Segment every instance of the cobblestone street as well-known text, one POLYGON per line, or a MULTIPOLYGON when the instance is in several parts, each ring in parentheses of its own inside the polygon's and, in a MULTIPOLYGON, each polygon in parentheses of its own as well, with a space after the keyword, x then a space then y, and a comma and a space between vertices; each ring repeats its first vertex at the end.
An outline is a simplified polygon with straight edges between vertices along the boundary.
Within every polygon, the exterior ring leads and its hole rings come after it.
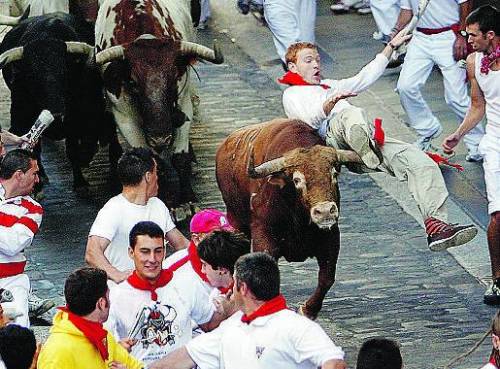
MULTIPOLYGON (((357 350, 366 337, 385 336, 401 342, 405 368, 414 369, 441 368, 453 358, 466 351, 485 333, 496 310, 482 303, 484 288, 486 244, 483 231, 475 243, 459 248, 458 257, 447 252, 433 253, 428 249, 424 231, 405 204, 412 202, 407 199, 400 199, 392 192, 399 192, 399 184, 366 175, 354 175, 344 169, 340 177, 341 205, 340 229, 342 233, 341 246, 336 282, 326 298, 318 321, 332 338, 346 350, 349 367, 354 368, 357 350), (469 254, 478 254, 478 272, 471 272, 467 266, 469 254)), ((223 0, 214 0, 211 28, 199 35, 200 42, 210 45, 215 37, 221 45, 225 56, 224 65, 198 64, 199 80, 197 90, 200 100, 201 120, 193 126, 191 137, 198 163, 194 167, 194 180, 201 207, 225 208, 215 181, 215 148, 227 134, 240 127, 282 116, 281 88, 275 81, 281 67, 269 62, 269 55, 274 52, 267 30, 248 16, 236 27, 233 1, 225 9, 223 0), (254 33, 243 34, 251 25, 257 29, 254 33)), ((106 148, 102 148, 85 173, 91 185, 89 198, 78 198, 72 190, 71 169, 65 157, 63 142, 45 142, 43 160, 51 182, 46 189, 43 204, 45 212, 41 230, 27 254, 29 259, 29 274, 38 295, 45 297, 56 297, 62 304, 62 289, 65 278, 70 271, 83 265, 87 234, 98 210, 113 193, 109 181, 106 148)), ((317 267, 314 260, 291 264, 281 262, 283 292, 292 308, 307 298, 316 285, 317 267)), ((389 74, 364 97, 356 98, 356 104, 367 108, 370 114, 382 114, 389 130, 397 131, 394 116, 403 119, 396 107, 392 84, 397 76, 389 74)), ((335 71, 339 76, 352 74, 369 60, 381 46, 366 39, 374 26, 371 17, 358 20, 366 28, 357 28, 355 37, 365 41, 350 43, 349 48, 360 55, 353 65, 335 63, 335 71)), ((324 9, 331 2, 321 1, 318 34, 327 70, 332 71, 338 53, 326 41, 325 19, 332 16, 324 9)), ((486 361, 491 349, 488 339, 472 356, 453 368, 477 368, 486 361)), ((9 120, 9 92, 2 79, 0 90, 0 116, 2 128, 9 120)), ((45 337, 51 313, 33 323, 38 337, 45 337)), ((482 176, 480 169, 471 166, 465 181, 473 174, 482 176)), ((335 18, 336 25, 342 22, 348 27, 353 18, 335 18)), ((484 207, 486 202, 464 205, 467 216, 467 206, 484 207)), ((345 41, 335 40, 344 51, 348 48, 345 41)), ((410 142, 411 137, 405 128, 400 133, 410 142)), ((478 201, 485 201, 479 190, 478 201)), ((464 208, 456 204, 451 209, 464 208)))

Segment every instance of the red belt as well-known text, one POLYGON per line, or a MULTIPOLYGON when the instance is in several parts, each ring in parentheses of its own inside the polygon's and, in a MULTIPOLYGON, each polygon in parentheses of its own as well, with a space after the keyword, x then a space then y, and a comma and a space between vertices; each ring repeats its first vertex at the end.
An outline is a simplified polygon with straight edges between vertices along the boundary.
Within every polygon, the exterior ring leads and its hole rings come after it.
POLYGON ((18 275, 23 273, 26 265, 26 261, 21 261, 23 262, 2 263, 0 263, 0 278, 4 278, 13 276, 18 275))
POLYGON ((453 25, 441 28, 431 29, 433 28, 425 28, 417 27, 416 30, 424 34, 429 35, 433 35, 452 30, 455 32, 459 32, 459 24, 453 24, 453 25))

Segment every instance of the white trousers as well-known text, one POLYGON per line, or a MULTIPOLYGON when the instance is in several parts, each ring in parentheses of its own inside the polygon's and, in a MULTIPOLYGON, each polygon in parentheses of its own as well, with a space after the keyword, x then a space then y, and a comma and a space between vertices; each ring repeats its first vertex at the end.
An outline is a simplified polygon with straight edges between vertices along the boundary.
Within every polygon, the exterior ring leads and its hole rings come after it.
POLYGON ((314 43, 315 41, 316 0, 264 0, 264 16, 273 35, 274 43, 280 58, 285 62, 285 56, 287 48, 292 44, 301 41, 314 43))
POLYGON ((210 16, 211 16, 210 7, 210 0, 201 0, 201 6, 200 23, 207 21, 210 16))
POLYGON ((370 0, 370 7, 375 21, 379 31, 385 35, 389 35, 391 33, 391 29, 395 26, 397 19, 399 15, 400 7, 400 0, 370 0))
POLYGON ((12 308, 23 314, 23 315, 15 319, 13 323, 29 328, 30 323, 28 313, 28 297, 30 289, 30 284, 28 276, 25 274, 20 274, 15 276, 3 278, 0 278, 0 288, 9 290, 13 296, 13 302, 2 303, 2 307, 5 309, 12 308))
MULTIPOLYGON (((458 117, 457 124, 461 123, 466 114, 470 101, 467 90, 465 69, 459 67, 453 56, 453 47, 456 36, 451 30, 434 35, 426 35, 416 31, 409 44, 405 60, 397 84, 397 90, 400 96, 401 103, 408 116, 410 126, 421 136, 429 137, 440 127, 440 123, 423 98, 421 88, 426 82, 435 64, 442 71, 446 103, 458 117)), ((468 148, 477 148, 484 133, 484 128, 479 124, 464 137, 464 142, 468 148)))
MULTIPOLYGON (((388 174, 407 184, 408 188, 418 207, 424 221, 431 216, 446 222, 447 216, 446 201, 448 197, 448 192, 441 172, 437 164, 424 153, 415 146, 386 136, 384 145, 379 148, 383 158, 383 162, 378 169, 388 174)), ((352 107, 343 110, 332 118, 329 123, 326 139, 327 145, 340 149, 351 149, 349 142, 354 138, 349 135, 354 125, 360 126, 370 137, 373 132, 373 126, 368 120, 364 110, 356 107, 352 107)), ((359 173, 373 173, 374 171, 362 165, 348 166, 349 170, 359 173)))
POLYGON ((486 134, 481 141, 479 148, 479 152, 483 155, 483 166, 486 186, 486 190, 488 201, 488 212, 490 215, 496 212, 500 211, 500 144, 499 146, 500 138, 487 134, 486 134))

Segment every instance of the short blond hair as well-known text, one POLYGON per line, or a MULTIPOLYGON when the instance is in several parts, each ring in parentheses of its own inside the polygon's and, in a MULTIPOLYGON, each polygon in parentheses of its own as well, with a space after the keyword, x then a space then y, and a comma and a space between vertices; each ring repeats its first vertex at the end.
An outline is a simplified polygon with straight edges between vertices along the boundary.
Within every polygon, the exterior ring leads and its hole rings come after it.
POLYGON ((308 42, 298 42, 289 46, 285 55, 286 64, 291 63, 289 62, 296 63, 297 61, 297 56, 300 51, 304 49, 312 49, 318 51, 318 49, 316 45, 312 43, 308 42))

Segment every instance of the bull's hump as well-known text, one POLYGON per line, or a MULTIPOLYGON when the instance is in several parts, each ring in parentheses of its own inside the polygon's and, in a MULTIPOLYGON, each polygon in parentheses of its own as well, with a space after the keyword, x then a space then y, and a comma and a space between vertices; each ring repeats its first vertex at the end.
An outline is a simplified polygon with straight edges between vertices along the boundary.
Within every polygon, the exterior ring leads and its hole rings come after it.
POLYGON ((126 44, 133 41, 143 34, 150 34, 158 38, 170 37, 176 40, 185 39, 183 29, 186 22, 183 18, 188 14, 184 8, 184 2, 172 3, 165 0, 108 0, 100 7, 96 25, 96 44, 101 50, 114 45, 126 44))

